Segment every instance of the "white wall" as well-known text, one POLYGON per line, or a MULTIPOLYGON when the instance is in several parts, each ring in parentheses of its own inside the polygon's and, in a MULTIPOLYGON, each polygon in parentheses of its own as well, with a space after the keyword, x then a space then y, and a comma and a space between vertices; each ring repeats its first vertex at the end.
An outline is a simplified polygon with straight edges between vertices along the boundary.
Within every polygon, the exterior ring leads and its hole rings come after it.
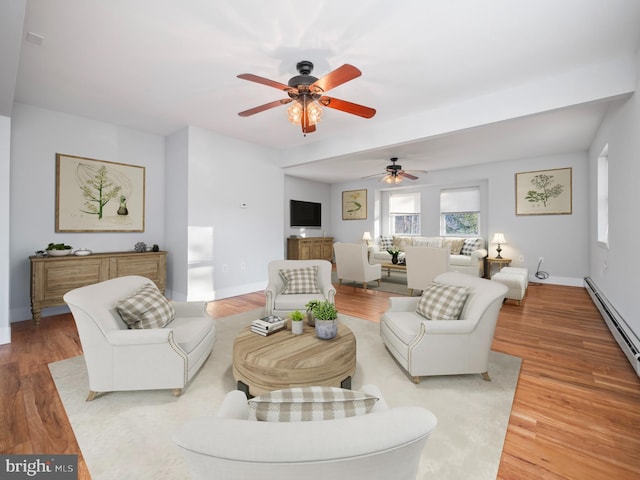
POLYGON ((188 128, 185 128, 165 138, 165 144, 166 166, 164 192, 165 190, 165 236, 166 248, 169 253, 167 261, 167 278, 171 279, 171 285, 165 294, 176 300, 183 300, 187 299, 188 286, 187 269, 183 266, 187 265, 188 251, 188 193, 189 189, 188 168, 188 128))
POLYGON ((10 167, 10 151, 11 119, 4 116, 0 116, 0 226, 1 224, 0 234, 0 344, 9 343, 11 338, 9 307, 10 275, 10 167))
MULTIPOLYGON (((164 138, 114 125, 21 104, 14 104, 11 129, 10 216, 10 274, 11 278, 10 309, 11 322, 30 319, 30 266, 28 257, 51 242, 58 243, 63 242, 77 248, 83 247, 98 252, 132 250, 136 242, 156 243, 164 250, 164 191, 165 177, 164 138), (56 153, 61 153, 146 167, 145 233, 55 233, 55 157, 56 153)), ((44 316, 67 310, 66 307, 57 307, 43 311, 44 316)))
MULTIPOLYGON (((406 181, 399 186, 411 185, 411 190, 419 189, 424 192, 422 229, 423 235, 439 235, 439 192, 441 188, 452 188, 476 184, 481 187, 482 197, 481 228, 482 235, 489 241, 495 232, 499 231, 505 234, 508 244, 503 246, 502 256, 514 259, 512 266, 527 266, 531 273, 535 272, 538 257, 544 256, 543 267, 551 276, 544 282, 571 285, 582 285, 582 280, 589 270, 589 249, 588 230, 589 222, 588 167, 586 151, 532 159, 518 159, 475 166, 430 172, 411 184, 406 181), (568 215, 515 216, 515 173, 565 167, 571 167, 573 176, 573 213, 568 215), (524 262, 519 262, 519 256, 524 256, 524 262)), ((356 242, 360 240, 364 231, 369 231, 378 236, 381 230, 378 224, 384 219, 381 203, 381 184, 375 180, 367 180, 336 185, 332 185, 332 229, 337 241, 356 242), (341 191, 366 188, 368 192, 368 219, 341 221, 341 191)), ((495 246, 489 245, 490 255, 495 256, 495 246)))
MULTIPOLYGON (((284 175, 281 169, 275 165, 276 151, 227 137, 195 127, 188 127, 188 210, 184 213, 188 219, 188 299, 201 299, 208 300, 228 297, 260 290, 266 287, 267 265, 270 260, 282 258, 283 221, 282 208, 283 203, 284 175)), ((173 219, 167 218, 167 228, 173 228, 173 219)))
MULTIPOLYGON (((589 233, 590 243, 590 276, 638 336, 640 338, 640 303, 638 293, 640 289, 640 255, 637 254, 640 235, 640 226, 638 210, 638 198, 640 171, 640 100, 637 93, 621 106, 608 112, 589 152, 591 198, 590 203, 591 208, 589 233), (609 166, 609 244, 608 248, 597 242, 596 194, 597 168, 597 159, 603 147, 608 144, 609 166)), ((638 71, 637 78, 640 79, 640 53, 637 57, 638 71)))
POLYGON ((290 176, 285 176, 284 193, 284 205, 283 209, 284 223, 283 254, 282 258, 286 258, 286 238, 292 235, 297 235, 305 237, 313 237, 332 236, 331 228, 333 221, 333 216, 331 200, 331 189, 330 185, 290 176), (321 213, 321 228, 294 228, 290 227, 290 199, 305 201, 316 202, 320 202, 322 206, 321 213))

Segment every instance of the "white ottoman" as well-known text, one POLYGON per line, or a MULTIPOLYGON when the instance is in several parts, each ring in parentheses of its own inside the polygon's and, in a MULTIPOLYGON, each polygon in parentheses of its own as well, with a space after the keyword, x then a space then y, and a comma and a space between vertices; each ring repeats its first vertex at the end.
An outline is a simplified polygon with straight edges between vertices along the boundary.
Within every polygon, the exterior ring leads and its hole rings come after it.
POLYGON ((517 300, 519 305, 521 303, 526 291, 525 284, 525 277, 519 273, 508 273, 504 272, 506 267, 499 272, 495 274, 491 277, 491 280, 501 283, 509 288, 506 297, 508 299, 517 300))
POLYGON ((512 267, 508 266, 503 268, 502 267, 501 272, 506 273, 519 274, 523 276, 525 283, 525 291, 528 287, 528 269, 524 267, 512 267))

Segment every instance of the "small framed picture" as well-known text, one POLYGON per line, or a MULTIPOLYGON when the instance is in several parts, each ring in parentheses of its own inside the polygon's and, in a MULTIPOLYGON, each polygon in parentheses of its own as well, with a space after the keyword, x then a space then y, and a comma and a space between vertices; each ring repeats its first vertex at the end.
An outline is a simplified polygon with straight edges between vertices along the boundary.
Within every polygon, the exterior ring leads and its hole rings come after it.
POLYGON ((342 191, 342 220, 362 220, 367 219, 367 192, 366 188, 361 190, 342 191))
POLYGON ((524 172, 515 174, 516 200, 516 215, 533 215, 566 214, 572 214, 572 168, 567 168, 524 172))

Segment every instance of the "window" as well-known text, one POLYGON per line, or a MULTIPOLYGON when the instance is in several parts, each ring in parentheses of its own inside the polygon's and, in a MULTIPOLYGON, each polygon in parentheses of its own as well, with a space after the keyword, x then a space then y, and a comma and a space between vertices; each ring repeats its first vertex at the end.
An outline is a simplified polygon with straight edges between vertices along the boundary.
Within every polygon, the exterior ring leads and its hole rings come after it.
POLYGON ((441 235, 479 235, 480 200, 480 191, 479 187, 468 187, 442 190, 440 194, 440 229, 441 235))
POLYGON ((392 235, 419 235, 421 222, 420 215, 420 193, 405 193, 403 194, 390 194, 389 199, 389 230, 392 235))
POLYGON ((608 245, 608 145, 606 145, 602 151, 597 161, 597 240, 603 244, 608 245))

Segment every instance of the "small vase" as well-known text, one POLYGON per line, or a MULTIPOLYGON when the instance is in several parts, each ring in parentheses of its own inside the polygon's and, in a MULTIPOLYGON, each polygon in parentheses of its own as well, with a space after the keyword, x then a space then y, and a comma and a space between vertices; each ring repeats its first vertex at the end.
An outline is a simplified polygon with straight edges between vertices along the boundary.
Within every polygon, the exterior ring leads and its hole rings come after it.
POLYGON ((120 198, 120 203, 117 212, 118 215, 128 215, 128 209, 126 203, 126 199, 123 195, 120 198))
POLYGON ((315 319, 315 326, 316 336, 321 339, 325 339, 326 340, 334 338, 337 334, 338 330, 338 319, 330 320, 325 320, 315 319))
POLYGON ((306 314, 307 316, 307 324, 312 327, 316 326, 315 325, 315 319, 311 310, 307 310, 306 314))
POLYGON ((393 264, 398 264, 398 256, 396 253, 394 256, 393 254, 391 260, 393 264))
POLYGON ((291 329, 292 333, 298 335, 303 333, 304 323, 303 321, 291 321, 291 329))

